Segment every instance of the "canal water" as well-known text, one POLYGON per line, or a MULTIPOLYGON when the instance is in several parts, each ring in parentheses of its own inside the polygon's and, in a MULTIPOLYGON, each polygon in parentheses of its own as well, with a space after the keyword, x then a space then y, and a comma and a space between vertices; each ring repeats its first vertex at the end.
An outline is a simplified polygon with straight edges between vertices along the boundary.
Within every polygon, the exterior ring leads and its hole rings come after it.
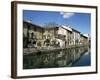
POLYGON ((23 69, 28 69, 43 68, 50 68, 65 67, 70 67, 81 66, 79 67, 84 66, 90 66, 91 64, 91 56, 90 49, 87 47, 82 47, 78 48, 70 48, 62 50, 58 50, 45 52, 39 52, 26 55, 23 55, 23 69))

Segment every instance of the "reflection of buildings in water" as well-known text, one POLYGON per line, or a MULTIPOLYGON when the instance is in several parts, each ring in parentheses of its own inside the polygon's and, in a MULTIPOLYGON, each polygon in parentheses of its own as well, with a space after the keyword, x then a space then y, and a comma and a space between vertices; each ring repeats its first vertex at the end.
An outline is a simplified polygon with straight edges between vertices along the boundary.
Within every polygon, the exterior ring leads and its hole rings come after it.
POLYGON ((83 55, 87 55, 90 54, 90 50, 91 51, 89 47, 88 48, 88 49, 86 53, 83 55))
POLYGON ((76 48, 63 50, 59 51, 51 52, 46 52, 38 54, 37 53, 33 55, 25 55, 24 58, 23 62, 24 60, 24 69, 39 68, 43 68, 58 67, 65 67, 70 66, 82 56, 83 53, 84 55, 85 51, 86 53, 88 48, 84 47, 80 47, 82 48, 76 48))

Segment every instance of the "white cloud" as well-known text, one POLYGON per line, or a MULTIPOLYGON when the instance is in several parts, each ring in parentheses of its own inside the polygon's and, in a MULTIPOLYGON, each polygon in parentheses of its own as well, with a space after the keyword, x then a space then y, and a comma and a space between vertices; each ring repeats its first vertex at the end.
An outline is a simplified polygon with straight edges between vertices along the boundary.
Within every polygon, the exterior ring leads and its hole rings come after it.
POLYGON ((60 13, 63 17, 64 18, 66 19, 71 17, 76 13, 66 12, 60 12, 60 13))

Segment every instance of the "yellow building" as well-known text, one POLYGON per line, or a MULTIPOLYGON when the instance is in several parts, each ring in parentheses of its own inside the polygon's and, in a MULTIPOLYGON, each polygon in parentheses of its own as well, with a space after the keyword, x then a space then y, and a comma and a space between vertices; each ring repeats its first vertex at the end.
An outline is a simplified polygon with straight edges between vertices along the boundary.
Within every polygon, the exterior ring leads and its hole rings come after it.
POLYGON ((43 35, 44 29, 40 26, 36 25, 29 21, 23 21, 23 39, 24 45, 22 46, 27 47, 28 47, 28 44, 34 44, 29 46, 33 47, 38 46, 39 43, 39 45, 43 44, 39 41, 43 40, 43 35))

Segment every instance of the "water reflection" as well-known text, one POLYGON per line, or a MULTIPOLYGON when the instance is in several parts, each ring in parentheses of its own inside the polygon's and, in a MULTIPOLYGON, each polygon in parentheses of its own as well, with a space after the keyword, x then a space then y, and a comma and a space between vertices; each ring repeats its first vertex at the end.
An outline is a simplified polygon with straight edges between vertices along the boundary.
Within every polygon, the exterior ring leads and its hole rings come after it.
MULTIPOLYGON (((90 51, 88 47, 82 47, 78 48, 70 48, 62 50, 56 50, 58 51, 54 50, 56 51, 43 52, 39 52, 31 54, 25 55, 24 54, 23 61, 23 68, 26 69, 42 68, 47 68, 62 67, 66 67, 70 66, 68 67, 73 66, 82 66, 78 64, 80 63, 81 62, 77 63, 79 60, 80 62, 81 57, 87 53, 87 54, 91 53, 88 51, 90 51), (75 64, 76 62, 77 64, 75 64)), ((89 61, 91 60, 89 59, 91 58, 87 57, 89 61)), ((84 63, 85 62, 85 58, 83 58, 84 63)), ((82 65, 87 66, 87 64, 84 65, 84 64, 82 65)), ((90 64, 91 63, 88 64, 89 66, 90 64)))

